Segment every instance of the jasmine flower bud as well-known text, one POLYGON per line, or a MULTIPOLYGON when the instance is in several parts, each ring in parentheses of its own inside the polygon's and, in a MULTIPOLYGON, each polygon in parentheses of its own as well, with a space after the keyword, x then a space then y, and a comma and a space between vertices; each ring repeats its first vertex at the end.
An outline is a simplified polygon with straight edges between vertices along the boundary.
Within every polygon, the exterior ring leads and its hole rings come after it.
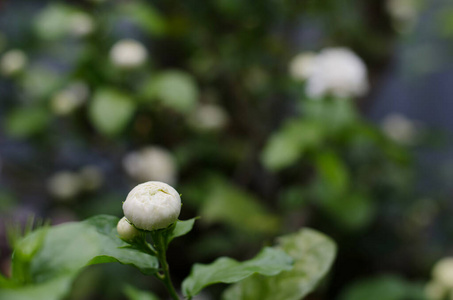
POLYGON ((176 190, 168 184, 157 181, 150 181, 138 185, 129 193, 123 205, 123 212, 127 219, 137 228, 150 231, 165 228, 177 221, 181 208, 181 200, 180 196, 176 190))
POLYGON ((117 226, 117 230, 120 238, 126 241, 132 241, 135 237, 139 235, 139 231, 128 221, 126 217, 124 217, 118 222, 117 226))

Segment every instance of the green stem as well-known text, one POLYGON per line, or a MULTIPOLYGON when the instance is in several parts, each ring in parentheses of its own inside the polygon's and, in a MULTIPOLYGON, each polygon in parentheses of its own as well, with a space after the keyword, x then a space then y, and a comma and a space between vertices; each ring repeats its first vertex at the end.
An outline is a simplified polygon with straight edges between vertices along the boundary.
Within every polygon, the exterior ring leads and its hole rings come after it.
POLYGON ((158 274, 157 278, 159 278, 163 282, 171 296, 175 300, 180 300, 179 296, 178 296, 171 280, 169 268, 166 258, 166 247, 163 235, 159 232, 156 232, 156 234, 152 234, 153 241, 155 245, 155 248, 157 252, 157 257, 160 263, 162 270, 163 274, 158 274))

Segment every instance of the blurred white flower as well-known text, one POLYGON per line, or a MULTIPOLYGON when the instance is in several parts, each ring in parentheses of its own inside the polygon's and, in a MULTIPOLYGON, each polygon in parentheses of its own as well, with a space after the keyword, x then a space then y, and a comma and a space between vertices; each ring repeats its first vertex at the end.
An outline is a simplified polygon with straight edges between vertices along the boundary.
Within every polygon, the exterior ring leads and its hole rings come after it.
POLYGON ((365 94, 368 90, 368 84, 366 64, 353 52, 346 48, 326 48, 313 58, 312 62, 308 63, 309 67, 305 67, 305 71, 300 70, 299 73, 303 73, 307 78, 306 92, 309 97, 314 98, 320 98, 327 95, 331 95, 335 97, 342 98, 361 96, 365 94))
POLYGON ((15 49, 13 50, 9 50, 8 52, 4 53, 0 61, 0 69, 2 74, 6 76, 14 75, 14 74, 18 73, 24 69, 27 63, 28 59, 26 55, 22 50, 15 49))
POLYGON ((130 223, 126 217, 124 217, 118 222, 117 227, 117 231, 120 238, 126 241, 131 241, 140 234, 139 230, 138 230, 132 225, 130 223))
POLYGON ((387 0, 386 7, 387 5, 387 10, 390 15, 393 19, 395 27, 399 30, 403 32, 408 30, 412 28, 416 21, 418 17, 418 13, 417 2, 419 0, 387 0))
POLYGON ((406 145, 411 145, 416 141, 417 137, 417 127, 414 122, 410 120, 403 115, 394 113, 395 114, 390 114, 383 119, 381 126, 383 131, 388 137, 392 139, 396 142, 406 145))
POLYGON ((113 64, 121 68, 133 68, 138 67, 144 64, 147 59, 148 54, 146 48, 142 44, 137 41, 130 39, 124 39, 117 42, 112 48, 110 52, 110 58, 113 64))
POLYGON ((450 289, 453 288, 453 257, 447 257, 438 261, 433 268, 433 280, 437 282, 450 289))
POLYGON ((81 188, 84 190, 89 191, 93 191, 99 188, 102 184, 104 180, 103 174, 99 168, 95 166, 84 166, 79 172, 79 174, 81 182, 81 188))
POLYGON ((79 107, 87 100, 89 93, 88 87, 85 83, 81 82, 74 82, 67 87, 63 90, 58 92, 52 97, 51 102, 51 106, 54 113, 58 115, 65 115, 69 114, 79 107))
POLYGON ((70 15, 69 22, 69 29, 72 34, 76 36, 81 37, 86 36, 92 33, 95 27, 95 25, 94 21, 91 17, 91 16, 85 13, 81 12, 75 12, 70 15))
POLYGON ((445 299, 445 295, 447 291, 447 289, 443 285, 438 282, 434 281, 430 281, 425 287, 424 292, 428 300, 441 300, 445 299))
POLYGON ((67 171, 63 171, 55 174, 48 180, 47 187, 51 195, 59 199, 64 200, 68 200, 76 196, 80 190, 81 185, 81 181, 79 175, 75 173, 67 171))
POLYGON ((312 74, 314 66, 314 60, 316 56, 316 54, 312 52, 302 52, 294 57, 290 62, 289 66, 289 70, 290 74, 293 78, 293 79, 300 80, 305 80, 312 74))
POLYGON ((209 131, 214 131, 219 130, 223 128, 227 125, 228 121, 228 115, 222 107, 215 104, 202 104, 194 111, 192 116, 190 119, 191 125, 195 128, 202 130, 209 131))
POLYGON ((128 195, 125 202, 123 204, 123 211, 126 218, 139 229, 150 230, 162 229, 177 221, 181 208, 181 199, 179 193, 172 187, 166 183, 155 181, 151 181, 137 185, 128 195))
POLYGON ((154 180, 166 182, 173 185, 176 181, 176 174, 177 172, 175 160, 170 152, 162 148, 154 146, 148 146, 138 151, 129 153, 123 160, 123 165, 128 175, 138 181, 145 181, 154 180))

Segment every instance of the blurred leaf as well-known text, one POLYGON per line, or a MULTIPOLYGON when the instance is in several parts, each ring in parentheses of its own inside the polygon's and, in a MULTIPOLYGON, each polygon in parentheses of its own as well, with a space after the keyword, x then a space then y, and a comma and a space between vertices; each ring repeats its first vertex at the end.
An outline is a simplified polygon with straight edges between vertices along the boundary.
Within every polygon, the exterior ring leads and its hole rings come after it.
POLYGON ((151 292, 147 291, 140 290, 130 285, 126 285, 123 290, 124 294, 128 297, 129 300, 159 300, 159 298, 151 292))
POLYGON ((34 100, 44 101, 48 100, 51 95, 62 85, 66 78, 65 74, 62 70, 58 70, 51 66, 44 64, 35 64, 26 69, 26 70, 21 78, 21 86, 24 90, 27 96, 34 100))
POLYGON ((239 230, 251 233, 274 233, 279 230, 280 220, 277 216, 266 211, 256 197, 242 190, 220 177, 211 178, 207 185, 207 189, 204 194, 202 207, 201 210, 202 220, 209 223, 222 222, 234 227, 239 230))
POLYGON ((270 170, 277 171, 296 163, 308 149, 318 146, 322 141, 324 137, 322 129, 317 122, 308 122, 302 119, 288 121, 276 132, 270 137, 261 154, 261 159, 264 165, 270 170))
POLYGON ((256 273, 266 275, 275 275, 283 271, 292 269, 292 260, 283 250, 266 247, 254 258, 250 260, 242 262, 238 262, 230 258, 222 257, 208 265, 196 264, 194 265, 190 274, 182 283, 182 289, 185 296, 191 297, 199 293, 205 287, 217 283, 231 283, 239 281, 256 273))
POLYGON ((199 93, 198 88, 194 79, 190 74, 176 70, 169 70, 158 74, 155 76, 150 78, 145 84, 142 91, 143 95, 149 100, 153 100, 156 99, 161 101, 163 105, 181 113, 187 113, 194 109, 198 101, 199 93))
POLYGON ((105 135, 112 136, 119 134, 125 127, 132 117, 134 113, 136 105, 130 97, 115 90, 111 89, 101 89, 95 93, 89 107, 89 116, 91 121, 97 130, 105 135))
POLYGON ((349 173, 347 167, 334 152, 326 151, 317 153, 316 160, 316 165, 320 180, 325 181, 329 189, 329 193, 333 194, 335 196, 340 196, 348 189, 349 185, 349 173))
POLYGON ((315 289, 320 280, 326 275, 332 264, 336 253, 336 246, 329 238, 318 232, 310 229, 303 229, 298 232, 281 237, 277 248, 283 250, 294 259, 294 269, 282 272, 276 276, 266 277, 259 275, 255 275, 244 280, 228 288, 224 293, 222 299, 227 300, 273 300, 277 299, 286 300, 299 300, 315 289))
MULTIPOLYGON (((158 268, 158 259, 131 248, 117 236, 116 226, 119 219, 113 216, 101 215, 80 222, 66 223, 49 229, 39 249, 32 258, 13 255, 13 270, 17 270, 20 265, 30 266, 22 269, 30 270, 27 278, 29 284, 0 291, 0 299, 31 299, 29 293, 34 293, 32 299, 59 299, 69 291, 70 283, 85 266, 101 263, 114 262, 131 265, 136 267, 146 274, 154 274, 158 268), (1 297, 8 294, 8 298, 1 297)), ((41 229, 27 236, 25 240, 32 240, 41 238, 41 229)), ((13 282, 17 274, 13 273, 13 282)))
POLYGON ((352 194, 346 194, 341 197, 323 199, 321 202, 323 209, 338 223, 343 227, 347 229, 354 230, 363 228, 373 220, 376 212, 376 206, 372 199, 368 196, 360 193, 354 193, 352 194))
POLYGON ((67 274, 47 281, 29 285, 18 288, 7 287, 0 289, 0 299, 11 300, 27 300, 31 299, 38 300, 59 300, 63 299, 70 289, 72 284, 73 276, 72 274, 67 274))
POLYGON ((310 100, 302 102, 302 110, 305 117, 318 122, 331 132, 338 132, 357 121, 358 119, 354 102, 352 99, 323 99, 319 100, 310 100))
POLYGON ((46 128, 50 121, 50 116, 48 112, 44 109, 37 107, 27 107, 25 108, 18 108, 10 112, 6 119, 4 124, 6 133, 12 137, 21 138, 26 138, 32 135, 42 132, 46 128))
POLYGON ((420 287, 414 284, 410 283, 399 277, 394 275, 382 275, 379 276, 358 281, 353 284, 344 291, 340 297, 340 300, 361 300, 365 299, 370 300, 404 300, 408 299, 415 300, 419 299, 420 300, 425 299, 423 291, 420 287))
POLYGON ((316 161, 316 165, 319 176, 313 185, 318 204, 337 222, 342 226, 348 229, 359 229, 367 225, 373 218, 375 213, 376 207, 372 199, 367 193, 363 191, 365 187, 354 187, 351 192, 350 175, 347 167, 334 152, 325 151, 317 154, 316 161))
POLYGON ((439 24, 440 33, 445 37, 450 38, 453 36, 453 8, 448 8, 450 9, 445 9, 440 12, 437 19, 439 24))
MULTIPOLYGON (((14 194, 7 190, 1 190, 0 188, 0 211, 5 212, 13 208, 16 201, 16 198, 14 194)), ((0 171, 1 169, 1 160, 0 162, 0 171)))
POLYGON ((43 227, 35 231, 33 236, 29 237, 27 233, 28 230, 31 230, 33 221, 33 219, 30 224, 28 229, 25 229, 25 238, 24 238, 17 242, 11 243, 14 247, 14 255, 12 261, 12 273, 15 282, 22 283, 28 283, 32 280, 30 272, 30 265, 33 258, 36 254, 42 247, 48 231, 48 227, 43 227))
POLYGON ((37 16, 34 24, 34 28, 39 36, 44 39, 51 40, 63 37, 68 31, 70 24, 68 20, 71 10, 68 6, 58 3, 59 4, 53 3, 43 9, 37 16))
POLYGON ((291 186, 281 190, 279 194, 279 203, 280 205, 288 210, 292 210, 297 209, 303 207, 306 203, 307 202, 306 195, 306 190, 304 187, 297 185, 299 186, 291 186))
POLYGON ((150 34, 155 35, 160 35, 164 33, 166 27, 165 20, 160 14, 150 3, 144 2, 138 1, 140 2, 133 2, 123 3, 118 6, 118 10, 121 14, 129 17, 150 34))

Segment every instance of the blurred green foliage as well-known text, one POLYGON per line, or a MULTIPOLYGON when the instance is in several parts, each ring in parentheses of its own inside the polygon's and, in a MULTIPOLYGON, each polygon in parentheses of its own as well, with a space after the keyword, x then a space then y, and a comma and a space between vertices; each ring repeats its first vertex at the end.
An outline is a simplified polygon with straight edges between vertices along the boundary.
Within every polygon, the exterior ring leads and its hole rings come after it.
MULTIPOLYGON (((184 241, 188 251, 177 255, 180 265, 174 273, 180 282, 189 272, 190 258, 206 262, 220 255, 248 256, 277 235, 295 231, 309 224, 333 238, 340 247, 338 261, 330 279, 316 295, 320 299, 334 299, 358 277, 370 277, 383 270, 408 275, 424 276, 436 252, 420 257, 428 247, 425 234, 434 221, 436 202, 431 200, 433 209, 420 209, 426 198, 416 184, 411 152, 361 116, 361 109, 370 99, 339 99, 329 96, 315 100, 306 96, 304 83, 291 78, 287 68, 290 60, 301 51, 317 51, 325 47, 344 46, 352 49, 366 62, 373 90, 393 54, 398 32, 393 26, 395 22, 384 1, 373 0, 321 1, 248 1, 230 0, 196 1, 83 1, 41 3, 3 31, 0 41, 1 57, 17 48, 25 54, 27 61, 1 61, 3 94, 0 105, 2 142, 23 146, 29 158, 25 160, 21 151, 2 151, 2 176, 8 180, 0 183, 0 208, 10 215, 27 205, 46 217, 57 215, 66 221, 103 213, 120 214, 121 200, 137 182, 124 165, 129 153, 150 145, 163 147, 175 158, 177 173, 175 187, 182 193, 184 217, 202 216, 192 238, 184 241), (78 170, 87 164, 98 167, 106 181, 94 189, 61 200, 49 189, 48 178, 63 170, 78 170), (147 52, 147 57, 135 67, 122 67, 111 52, 116 43, 125 39, 138 41, 147 52), (221 113, 197 115, 207 105, 215 106, 221 113), (414 249, 403 249, 407 243, 415 244, 414 249), (3 196, 12 204, 4 206, 3 196)), ((350 291, 348 298, 382 289, 390 293, 403 285, 393 280, 360 283, 359 291, 350 291)), ((441 20, 445 35, 451 35, 450 12, 441 20)), ((5 12, 12 19, 20 8, 19 4, 8 3, 5 12)), ((305 286, 293 294, 300 298, 313 289, 308 278, 305 286)), ((125 289, 131 299, 147 299, 138 291, 125 289)), ((260 277, 251 277, 244 284, 260 286, 260 277)), ((245 295, 250 291, 240 283, 232 289, 245 295)), ((68 280, 48 284, 65 290, 68 280)), ((210 292, 219 296, 222 292, 214 288, 210 292)))

